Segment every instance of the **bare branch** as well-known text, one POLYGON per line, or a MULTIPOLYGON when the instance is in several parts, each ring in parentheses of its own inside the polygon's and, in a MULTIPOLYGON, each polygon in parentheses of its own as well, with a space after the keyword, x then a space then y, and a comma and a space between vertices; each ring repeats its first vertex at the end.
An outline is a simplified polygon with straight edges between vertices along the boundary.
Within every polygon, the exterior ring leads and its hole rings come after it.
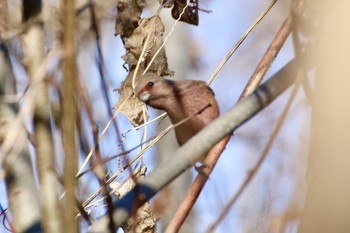
POLYGON ((214 232, 215 228, 220 224, 238 199, 254 178, 260 169, 267 156, 274 141, 285 120, 289 110, 294 100, 300 85, 303 76, 299 72, 297 76, 298 77, 295 85, 294 85, 291 93, 287 103, 278 119, 274 128, 262 153, 258 161, 252 170, 248 174, 235 194, 229 201, 220 215, 208 229, 207 232, 210 233, 214 232))
POLYGON ((75 195, 77 182, 75 176, 77 171, 78 155, 76 148, 75 134, 76 126, 77 106, 75 96, 77 72, 76 62, 75 58, 76 54, 75 41, 75 0, 64 0, 63 3, 64 26, 63 43, 64 55, 65 53, 63 64, 63 90, 64 92, 62 96, 62 132, 65 155, 64 187, 66 192, 65 219, 65 232, 74 233, 77 231, 77 223, 75 218, 76 210, 75 206, 76 202, 75 195))
MULTIPOLYGON (((295 62, 292 61, 249 96, 241 101, 222 116, 215 120, 176 151, 176 153, 167 160, 162 163, 123 198, 115 204, 114 222, 119 226, 126 220, 131 213, 133 209, 139 207, 134 204, 141 205, 150 199, 160 190, 168 184, 188 168, 192 167, 195 162, 200 160, 212 147, 227 135, 251 118, 261 110, 268 105, 294 82, 296 68, 295 67, 295 62)), ((107 220, 106 217, 103 217, 89 228, 89 232, 107 232, 106 224, 107 220)))
MULTIPOLYGON (((36 87, 32 94, 34 105, 34 114, 33 118, 34 132, 34 137, 37 160, 37 164, 40 183, 40 197, 42 217, 42 223, 44 231, 52 233, 61 231, 61 223, 59 203, 57 191, 58 178, 55 169, 53 142, 50 121, 48 93, 48 83, 37 75, 44 60, 44 33, 42 24, 37 23, 31 25, 23 36, 23 38, 26 54, 28 61, 28 72, 32 83, 35 83, 36 87)), ((41 13, 41 1, 23 1, 23 19, 25 22, 30 21, 41 13)))
MULTIPOLYGON (((195 180, 192 185, 187 192, 185 197, 175 214, 174 217, 167 227, 166 232, 176 232, 178 231, 188 215, 204 186, 216 163, 229 140, 231 136, 227 136, 214 147, 208 154, 204 162, 206 167, 198 174, 195 180)), ((239 101, 255 90, 260 84, 267 71, 271 65, 287 38, 291 30, 292 21, 292 17, 290 15, 282 25, 257 67, 255 71, 244 89, 239 99, 239 101)))
POLYGON ((266 8, 252 24, 247 30, 245 33, 239 40, 231 49, 224 59, 223 59, 207 82, 209 84, 213 83, 212 82, 223 67, 233 54, 244 41, 249 35, 251 32, 266 15, 277 1, 278 0, 272 0, 266 8))

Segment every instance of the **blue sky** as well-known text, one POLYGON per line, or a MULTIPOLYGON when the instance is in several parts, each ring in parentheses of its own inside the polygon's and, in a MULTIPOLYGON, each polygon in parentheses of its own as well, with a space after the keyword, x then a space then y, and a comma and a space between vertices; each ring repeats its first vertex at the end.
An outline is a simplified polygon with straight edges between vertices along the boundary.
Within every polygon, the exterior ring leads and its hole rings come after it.
MULTIPOLYGON (((232 232, 252 232, 265 227, 270 216, 284 211, 291 202, 302 202, 302 195, 296 198, 294 189, 302 184, 301 178, 306 167, 299 166, 304 159, 307 152, 308 134, 308 120, 309 110, 306 105, 303 93, 299 91, 298 99, 293 105, 292 110, 259 174, 239 201, 232 209, 229 216, 219 227, 217 232, 228 232, 224 229, 232 229, 232 232)), ((176 40, 170 40, 166 46, 170 69, 174 70, 178 75, 183 74, 189 79, 200 79, 206 81, 226 54, 268 4, 268 1, 250 2, 241 0, 237 1, 214 1, 204 0, 199 3, 200 8, 211 10, 211 14, 200 12, 200 23, 197 27, 179 23, 174 32, 173 38, 185 38, 188 43, 197 54, 199 61, 197 69, 178 70, 177 64, 181 64, 181 60, 188 61, 187 47, 172 49, 172 45, 176 40)), ((216 167, 201 195, 196 206, 198 215, 196 227, 196 232, 203 232, 212 222, 239 186, 242 180, 258 159, 276 120, 286 102, 289 92, 284 94, 274 103, 253 119, 239 129, 231 140, 216 167)), ((211 86, 215 93, 222 112, 232 107, 278 29, 288 15, 289 7, 286 2, 279 1, 232 57, 221 71, 211 86)), ((127 74, 122 67, 123 61, 120 57, 125 52, 119 37, 114 37, 114 20, 105 20, 101 22, 102 36, 102 44, 109 87, 109 94, 112 103, 116 103, 119 95, 111 90, 118 87, 127 74)), ((78 62, 80 75, 86 82, 90 97, 93 102, 95 117, 101 130, 109 119, 106 113, 106 107, 103 103, 99 80, 94 58, 95 47, 88 38, 79 44, 79 51, 78 62)), ((292 42, 289 38, 268 73, 268 77, 289 61, 294 56, 292 42)), ((101 151, 104 156, 115 154, 119 145, 113 130, 109 130, 106 137, 101 141, 101 151)), ((133 132, 128 134, 124 144, 125 148, 130 148, 140 143, 140 132, 133 132)), ((122 133, 132 128, 125 117, 119 116, 117 120, 122 133)), ((145 154, 145 162, 150 170, 155 166, 153 158, 154 149, 145 154)), ((97 182, 87 177, 86 182, 92 181, 87 188, 91 193, 97 186, 97 182)), ((0 190, 2 197, 6 196, 3 181, 0 190)), ((115 162, 111 162, 109 169, 116 171, 115 162)), ((6 206, 6 200, 1 198, 1 205, 6 206)), ((146 11, 144 15, 152 15, 151 11, 146 11)), ((154 110, 150 112, 153 117, 157 114, 154 110)), ((295 230, 292 226, 290 233, 295 230)), ((152 126, 150 132, 154 132, 152 126)))

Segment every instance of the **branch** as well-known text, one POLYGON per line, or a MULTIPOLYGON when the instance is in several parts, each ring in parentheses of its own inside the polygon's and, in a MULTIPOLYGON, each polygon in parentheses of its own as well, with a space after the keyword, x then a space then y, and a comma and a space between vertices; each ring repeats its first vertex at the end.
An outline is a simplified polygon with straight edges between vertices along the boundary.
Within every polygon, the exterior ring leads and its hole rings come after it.
POLYGON ((248 186, 252 181, 257 174, 266 158, 275 139, 284 122, 292 104, 293 103, 301 82, 303 76, 299 73, 299 74, 295 84, 293 88, 287 103, 284 108, 280 116, 277 121, 275 126, 261 155, 258 161, 252 170, 251 170, 243 181, 241 185, 224 208, 213 224, 211 224, 206 232, 210 233, 214 232, 215 228, 222 222, 238 199, 243 193, 248 186))
MULTIPOLYGON (((38 23, 31 25, 23 35, 24 49, 28 62, 28 66, 27 71, 32 85, 35 84, 35 89, 30 93, 34 106, 34 114, 33 118, 34 134, 37 167, 39 176, 40 186, 40 199, 43 231, 50 233, 60 231, 61 221, 59 209, 60 206, 57 191, 57 185, 58 181, 57 174, 55 169, 54 150, 49 108, 48 88, 48 84, 45 79, 40 78, 38 74, 41 70, 41 65, 43 64, 45 55, 44 36, 43 24, 38 23)), ((28 1, 23 0, 23 21, 28 22, 39 16, 41 12, 42 4, 40 0, 28 1)))
POLYGON ((63 83, 62 106, 62 128, 63 142, 65 154, 64 185, 66 192, 65 215, 65 232, 70 233, 77 232, 77 223, 75 218, 76 210, 75 206, 76 204, 76 199, 75 195, 76 191, 76 181, 75 177, 78 165, 78 152, 77 154, 75 135, 77 111, 77 106, 75 97, 77 70, 76 60, 75 35, 75 0, 64 0, 62 7, 64 17, 63 45, 64 52, 63 83))
MULTIPOLYGON (((11 213, 13 220, 12 224, 14 232, 41 232, 40 213, 40 207, 36 187, 36 183, 34 178, 33 167, 30 158, 26 135, 27 135, 24 125, 23 126, 22 121, 17 129, 19 133, 16 139, 16 144, 9 147, 3 155, 0 151, 0 157, 4 157, 2 165, 5 171, 5 178, 6 186, 11 213)), ((15 93, 15 89, 14 82, 15 78, 12 69, 11 62, 8 51, 4 43, 0 43, 0 95, 13 94, 15 93)), ((0 131, 0 147, 3 148, 5 141, 7 135, 11 134, 15 124, 18 105, 10 104, 0 101, 0 120, 1 124, 0 131)))
MULTIPOLYGON (((204 162, 206 166, 197 176, 195 180, 191 186, 188 190, 183 201, 178 208, 173 218, 167 227, 166 232, 178 232, 183 223, 188 215, 204 186, 216 164, 219 158, 230 138, 230 136, 227 136, 214 147, 208 154, 204 162), (204 173, 204 176, 201 174, 204 173)), ((290 33, 292 25, 292 17, 290 14, 284 22, 277 33, 269 47, 265 53, 239 98, 239 101, 255 90, 261 83, 265 75, 287 38, 290 33)))
MULTIPOLYGON (((268 105, 284 91, 294 82, 296 67, 295 60, 290 62, 263 85, 246 98, 241 101, 227 112, 215 120, 176 151, 174 155, 162 163, 132 190, 119 201, 115 205, 115 211, 113 217, 116 225, 119 226, 125 222, 135 208, 137 208, 154 196, 160 190, 172 181, 183 172, 190 167, 204 155, 217 143, 226 136, 243 124, 268 105)), ((108 218, 104 216, 89 228, 88 232, 108 232, 108 218)))

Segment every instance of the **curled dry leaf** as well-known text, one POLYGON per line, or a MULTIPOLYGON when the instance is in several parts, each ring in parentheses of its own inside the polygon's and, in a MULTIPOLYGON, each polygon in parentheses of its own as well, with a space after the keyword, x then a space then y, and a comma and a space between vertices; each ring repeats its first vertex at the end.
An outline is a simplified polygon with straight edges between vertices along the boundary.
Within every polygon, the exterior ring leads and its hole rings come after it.
MULTIPOLYGON (((137 84, 141 75, 157 52, 163 43, 164 26, 159 17, 155 16, 154 17, 143 19, 133 33, 129 38, 124 38, 126 52, 122 57, 128 66, 129 66, 130 72, 122 84, 121 88, 118 91, 120 95, 120 99, 114 108, 119 108, 124 101, 128 98, 127 102, 121 110, 121 113, 125 115, 134 126, 137 126, 144 123, 142 108, 143 103, 133 94, 132 81, 136 66, 143 50, 144 46, 147 46, 145 55, 138 70, 135 82, 137 84), (146 45, 147 38, 149 36, 148 42, 146 45)), ((167 59, 165 51, 163 47, 153 61, 149 69, 149 70, 160 76, 172 76, 173 72, 168 69, 167 59)))
MULTIPOLYGON (((122 57, 129 66, 131 70, 135 67, 139 59, 143 49, 143 47, 147 46, 146 51, 145 57, 141 62, 141 69, 144 70, 156 53, 163 43, 163 34, 165 30, 163 24, 161 20, 157 15, 152 17, 141 20, 140 24, 135 30, 133 34, 129 38, 125 38, 125 45, 126 53, 122 57), (149 36, 148 44, 146 45, 146 41, 148 36, 149 36)), ((151 67, 150 65, 149 71, 156 73, 160 76, 172 76, 173 72, 168 69, 167 59, 164 47, 162 48, 157 56, 153 61, 151 67)))
POLYGON ((189 0, 189 2, 186 0, 159 0, 160 4, 164 5, 163 6, 163 7, 168 8, 173 7, 171 12, 172 16, 174 19, 178 19, 180 17, 180 21, 186 22, 186 23, 198 26, 199 22, 198 7, 198 0, 189 0), (184 13, 180 16, 180 15, 184 10, 184 13), (187 3, 189 5, 186 7, 187 3))
MULTIPOLYGON (((127 223, 121 226, 125 233, 134 232, 152 233, 157 232, 157 227, 156 220, 151 210, 149 203, 147 202, 139 208, 136 214, 132 217, 128 219, 127 223)), ((129 177, 129 179, 125 181, 122 185, 116 181, 111 183, 109 186, 117 197, 120 198, 124 196, 131 190, 135 187, 135 183, 140 179, 143 179, 146 173, 147 168, 142 164, 140 168, 133 178, 129 177)))
POLYGON ((175 0, 159 0, 159 3, 165 8, 169 8, 173 6, 175 0))
POLYGON ((128 219, 126 225, 125 223, 122 227, 125 233, 131 233, 129 232, 136 233, 134 232, 147 233, 153 233, 158 232, 157 229, 157 222, 155 217, 151 210, 151 208, 149 202, 146 202, 145 204, 140 207, 137 211, 137 214, 131 218, 128 219))
MULTIPOLYGON (((133 86, 138 83, 143 72, 147 69, 160 76, 171 76, 174 74, 168 68, 167 58, 164 48, 161 48, 163 44, 163 34, 165 30, 161 19, 157 16, 140 20, 139 19, 143 6, 141 8, 139 3, 145 0, 119 0, 117 6, 118 10, 118 14, 116 22, 116 34, 120 34, 123 41, 126 52, 122 57, 129 69, 129 74, 123 82, 120 89, 118 89, 120 96, 119 100, 115 107, 121 111, 129 120, 134 126, 139 126, 149 119, 147 114, 146 118, 143 113, 144 105, 134 93, 133 86), (134 5, 126 5, 126 3, 134 3, 134 5), (137 64, 139 64, 137 71, 136 70, 137 64), (135 80, 133 80, 136 71, 135 80), (150 64, 149 69, 147 66, 150 64), (127 10, 125 7, 129 7, 127 10)), ((151 211, 148 202, 138 209, 135 218, 129 219, 123 227, 125 232, 156 232, 156 221, 151 211)), ((141 173, 138 170, 136 174, 141 173)))
POLYGON ((186 23, 198 26, 199 22, 198 7, 198 0, 190 0, 187 7, 186 8, 187 2, 187 0, 175 0, 174 3, 174 7, 173 7, 171 12, 174 19, 178 19, 180 17, 180 21, 186 22, 186 23), (180 15, 184 9, 184 13, 180 16, 180 15))
MULTIPOLYGON (((120 89, 116 89, 120 95, 119 102, 115 105, 114 109, 119 109, 124 102, 126 101, 126 102, 120 110, 121 113, 126 116, 133 126, 138 126, 144 123, 145 118, 144 120, 142 109, 143 104, 133 93, 132 84, 132 80, 134 72, 132 70, 123 82, 120 89)), ((148 116, 147 114, 147 119, 145 120, 148 120, 148 116)))
POLYGON ((117 3, 117 12, 115 28, 115 36, 116 36, 120 34, 122 38, 126 38, 131 36, 134 30, 138 25, 138 21, 140 20, 140 16, 142 12, 143 7, 147 4, 145 0, 119 0, 117 3))

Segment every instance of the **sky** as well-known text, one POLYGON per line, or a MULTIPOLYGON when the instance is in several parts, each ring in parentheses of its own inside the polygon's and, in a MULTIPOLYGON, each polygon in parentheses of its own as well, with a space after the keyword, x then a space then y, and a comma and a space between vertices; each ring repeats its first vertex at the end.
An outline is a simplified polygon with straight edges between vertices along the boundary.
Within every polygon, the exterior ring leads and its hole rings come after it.
MULTIPOLYGON (((303 186, 303 176, 306 167, 299 165, 306 160, 309 122, 308 118, 310 113, 303 92, 299 91, 298 96, 286 121, 268 156, 256 178, 248 188, 222 224, 218 227, 217 232, 226 232, 228 228, 235 232, 258 232, 266 227, 266 222, 273 216, 282 213, 291 205, 302 206, 303 196, 294 191, 303 186)), ((166 46, 170 69, 176 72, 175 78, 198 79, 207 81, 219 63, 257 17, 269 3, 269 1, 248 2, 243 0, 231 1, 220 0, 216 1, 203 0, 199 2, 199 7, 213 12, 210 13, 200 12, 199 27, 178 23, 166 46), (187 65, 186 71, 180 70, 181 63, 189 63, 189 56, 198 58, 196 68, 187 65), (177 41, 185 41, 186 45, 174 46, 177 41)), ((288 98, 289 90, 267 108, 235 132, 198 200, 196 207, 198 215, 195 232, 203 232, 219 214, 229 199, 235 192, 249 171, 257 161, 271 132, 276 120, 288 98)), ((233 106, 266 49, 289 12, 289 1, 278 1, 272 9, 222 69, 211 86, 215 93, 222 113, 233 106)), ((116 103, 119 95, 112 90, 119 87, 127 73, 122 67, 123 61, 120 56, 125 52, 119 37, 114 37, 113 3, 110 8, 111 18, 101 21, 102 37, 102 45, 109 88, 108 93, 112 103, 116 103)), ((101 131, 109 119, 106 115, 106 107, 103 101, 99 80, 94 58, 95 48, 88 38, 80 42, 78 60, 80 76, 87 80, 89 95, 93 102, 95 118, 101 131)), ((271 76, 294 56, 292 41, 289 37, 266 77, 271 76)), ((113 130, 109 130, 105 138, 101 142, 101 151, 104 156, 116 154, 120 147, 113 130)), ((123 144, 126 150, 140 143, 140 132, 130 132, 123 144)), ((155 167, 154 158, 155 149, 152 149, 144 155, 144 160, 150 171, 155 167)), ((125 132, 133 127, 124 116, 119 116, 117 120, 121 132, 125 132)), ((98 187, 95 181, 83 186, 90 192, 98 187)), ((168 33, 175 20, 164 17, 168 33)), ((5 183, 1 181, 0 192, 1 197, 6 197, 5 183)), ((288 227, 288 232, 296 232, 296 224, 288 227)), ((151 16, 155 10, 144 11, 144 16, 151 16)), ((1 205, 7 206, 6 198, 1 198, 1 205)), ((108 167, 112 171, 116 171, 114 163, 108 167)), ((157 112, 150 110, 151 117, 155 117, 157 112)), ((165 10, 161 15, 168 15, 170 10, 165 10)), ((154 132, 156 126, 151 126, 150 133, 154 132)), ((81 182, 92 180, 90 176, 81 182)), ((101 211, 95 209, 97 215, 101 211)))

